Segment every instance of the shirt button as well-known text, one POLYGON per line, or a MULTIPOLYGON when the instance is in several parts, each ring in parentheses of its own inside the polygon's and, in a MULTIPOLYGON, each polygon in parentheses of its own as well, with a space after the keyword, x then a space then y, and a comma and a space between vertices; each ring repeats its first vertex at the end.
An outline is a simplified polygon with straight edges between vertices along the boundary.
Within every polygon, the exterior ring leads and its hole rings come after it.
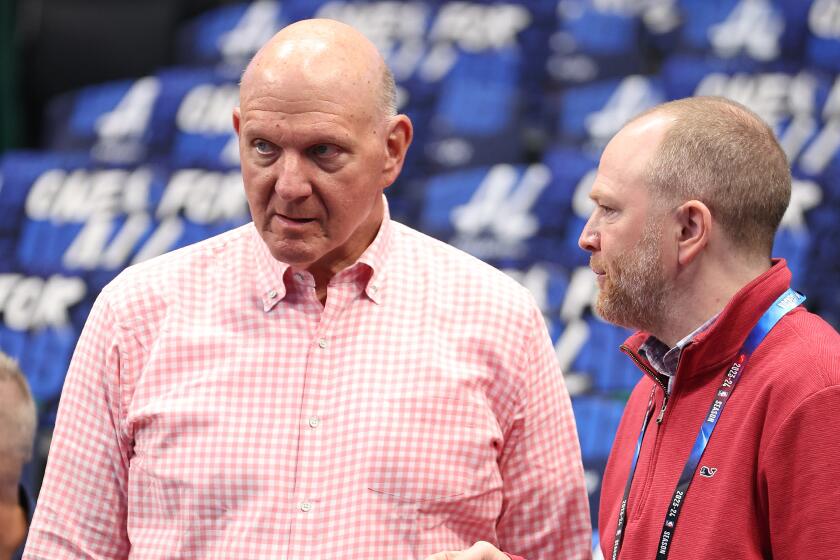
POLYGON ((313 507, 311 503, 306 501, 299 503, 299 509, 303 512, 309 512, 312 508, 313 507))
POLYGON ((375 294, 378 290, 377 284, 376 286, 375 284, 370 286, 371 293, 375 294))
POLYGON ((276 290, 271 290, 268 294, 269 299, 274 299, 277 297, 278 293, 276 290))
POLYGON ((319 426, 320 422, 320 418, 317 416, 311 416, 308 421, 309 426, 312 428, 316 428, 319 426))
POLYGON ((318 341, 318 346, 322 349, 326 348, 327 346, 327 342, 325 338, 319 338, 318 341))

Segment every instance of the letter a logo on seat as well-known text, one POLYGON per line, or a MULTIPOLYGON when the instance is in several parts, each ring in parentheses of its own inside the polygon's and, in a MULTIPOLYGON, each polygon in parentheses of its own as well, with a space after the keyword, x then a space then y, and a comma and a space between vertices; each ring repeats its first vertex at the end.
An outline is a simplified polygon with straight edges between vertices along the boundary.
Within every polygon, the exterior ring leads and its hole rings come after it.
POLYGON ((701 466, 700 473, 701 476, 708 478, 710 478, 714 476, 718 469, 714 467, 701 466))

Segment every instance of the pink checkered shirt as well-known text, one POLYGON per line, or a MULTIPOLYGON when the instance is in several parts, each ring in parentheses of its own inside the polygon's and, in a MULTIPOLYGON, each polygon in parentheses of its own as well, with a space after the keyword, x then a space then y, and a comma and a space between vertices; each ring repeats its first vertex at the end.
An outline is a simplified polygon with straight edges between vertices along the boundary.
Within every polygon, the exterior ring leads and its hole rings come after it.
POLYGON ((469 256, 386 218, 378 235, 357 263, 332 278, 325 308, 317 300, 312 276, 273 259, 252 224, 128 269, 100 294, 80 339, 64 387, 46 474, 24 558, 404 559, 465 547, 484 539, 533 560, 589 558, 590 523, 578 443, 570 403, 542 317, 528 292, 505 275, 469 256))

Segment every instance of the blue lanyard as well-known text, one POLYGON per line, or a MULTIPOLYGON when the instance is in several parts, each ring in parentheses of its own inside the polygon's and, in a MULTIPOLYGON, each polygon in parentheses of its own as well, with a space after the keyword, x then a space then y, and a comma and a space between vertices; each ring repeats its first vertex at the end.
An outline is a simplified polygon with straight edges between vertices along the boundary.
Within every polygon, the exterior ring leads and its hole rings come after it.
MULTIPOLYGON (((667 511, 656 554, 657 560, 667 560, 676 525, 688 488, 707 445, 729 399, 752 354, 779 320, 787 313, 801 304, 807 298, 789 288, 767 309, 750 332, 736 358, 726 373, 711 405, 705 420, 702 424, 683 470, 667 511)), ((655 387, 650 397, 633 457, 619 512, 611 560, 617 560, 623 540, 627 514, 627 503, 643 440, 652 413, 655 387)))

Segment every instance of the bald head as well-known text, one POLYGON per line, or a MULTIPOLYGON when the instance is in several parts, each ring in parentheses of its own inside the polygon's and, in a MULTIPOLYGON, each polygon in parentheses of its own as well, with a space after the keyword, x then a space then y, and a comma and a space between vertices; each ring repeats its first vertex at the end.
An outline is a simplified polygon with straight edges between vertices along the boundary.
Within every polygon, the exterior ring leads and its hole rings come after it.
POLYGON ((248 99, 271 87, 291 83, 344 90, 347 94, 347 102, 357 104, 360 110, 378 112, 383 118, 396 115, 395 85, 393 76, 373 43, 355 29, 341 22, 325 19, 313 19, 296 22, 284 28, 272 37, 256 54, 244 72, 240 88, 240 103, 245 109, 248 99))

